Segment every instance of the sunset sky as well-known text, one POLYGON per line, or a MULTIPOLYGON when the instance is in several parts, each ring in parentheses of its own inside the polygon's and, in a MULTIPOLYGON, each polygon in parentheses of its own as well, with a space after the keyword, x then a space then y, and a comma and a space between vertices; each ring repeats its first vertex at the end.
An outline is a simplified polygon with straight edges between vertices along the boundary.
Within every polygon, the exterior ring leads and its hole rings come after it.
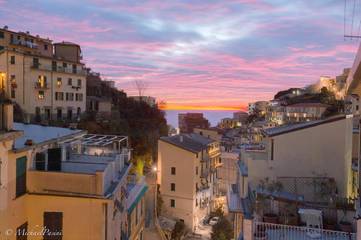
MULTIPOLYGON (((33 34, 51 38, 56 42, 65 40, 75 42, 81 45, 85 63, 95 71, 100 73, 107 79, 116 81, 116 86, 131 95, 136 95, 134 80, 144 80, 148 85, 146 93, 166 102, 169 108, 204 108, 211 109, 244 107, 249 101, 270 100, 277 91, 290 87, 300 87, 317 81, 320 75, 334 76, 342 72, 343 67, 351 67, 359 41, 344 40, 344 1, 336 0, 273 0, 218 0, 158 0, 150 1, 142 0, 114 1, 100 0, 51 0, 38 1, 0 0, 0 25, 8 25, 12 31, 29 31, 33 34)), ((357 12, 361 12, 361 6, 356 5, 357 12)))

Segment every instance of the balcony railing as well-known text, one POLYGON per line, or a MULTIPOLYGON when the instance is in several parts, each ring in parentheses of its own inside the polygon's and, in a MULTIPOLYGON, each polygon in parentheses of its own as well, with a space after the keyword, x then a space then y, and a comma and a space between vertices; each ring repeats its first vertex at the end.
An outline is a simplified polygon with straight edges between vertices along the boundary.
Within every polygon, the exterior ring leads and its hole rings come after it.
POLYGON ((328 230, 316 228, 293 226, 277 224, 268 223, 260 222, 255 222, 253 230, 253 240, 278 240, 282 239, 303 240, 311 239, 334 240, 356 240, 356 234, 354 233, 345 232, 328 230))
POLYGON ((30 42, 32 41, 25 41, 16 39, 12 39, 10 42, 10 44, 21 46, 24 46, 30 48, 37 49, 38 47, 39 46, 35 43, 30 42))
POLYGON ((36 69, 47 71, 56 71, 56 72, 72 74, 86 75, 86 71, 83 69, 78 69, 66 68, 59 66, 56 67, 51 65, 44 65, 39 63, 35 63, 31 65, 31 68, 36 69))

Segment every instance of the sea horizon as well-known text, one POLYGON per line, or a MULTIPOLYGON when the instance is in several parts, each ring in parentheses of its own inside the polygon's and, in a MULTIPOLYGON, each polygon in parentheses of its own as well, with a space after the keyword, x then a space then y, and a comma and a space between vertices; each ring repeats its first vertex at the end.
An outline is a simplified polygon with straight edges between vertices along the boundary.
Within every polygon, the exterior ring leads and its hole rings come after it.
POLYGON ((178 114, 181 113, 203 113, 204 117, 209 121, 212 127, 217 125, 220 121, 221 119, 229 117, 233 117, 233 113, 238 111, 236 110, 163 110, 165 113, 165 117, 167 121, 167 124, 172 126, 176 128, 178 128, 178 114))

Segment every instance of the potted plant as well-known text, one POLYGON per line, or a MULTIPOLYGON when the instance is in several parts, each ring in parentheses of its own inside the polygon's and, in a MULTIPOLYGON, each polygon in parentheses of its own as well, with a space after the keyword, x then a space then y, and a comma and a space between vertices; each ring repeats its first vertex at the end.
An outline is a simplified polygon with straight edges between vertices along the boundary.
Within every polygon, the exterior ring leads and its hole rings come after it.
POLYGON ((260 181, 259 187, 262 192, 262 194, 261 194, 264 198, 263 208, 265 205, 266 198, 262 195, 267 194, 271 195, 270 198, 271 201, 270 212, 264 213, 263 211, 263 221, 265 222, 277 224, 278 222, 278 215, 274 212, 273 208, 274 202, 274 198, 273 194, 279 193, 283 188, 282 184, 278 181, 269 181, 269 178, 265 178, 265 179, 260 181))
POLYGON ((296 205, 291 203, 287 203, 284 207, 284 211, 285 210, 281 217, 282 221, 281 220, 282 224, 289 225, 297 226, 298 224, 297 206, 296 205))

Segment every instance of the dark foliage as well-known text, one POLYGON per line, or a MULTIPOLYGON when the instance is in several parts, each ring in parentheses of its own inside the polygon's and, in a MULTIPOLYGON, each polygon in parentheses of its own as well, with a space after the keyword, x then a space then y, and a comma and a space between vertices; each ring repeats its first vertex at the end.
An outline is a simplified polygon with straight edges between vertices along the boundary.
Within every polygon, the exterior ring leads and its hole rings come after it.
POLYGON ((181 238, 185 233, 185 225, 183 221, 177 221, 171 234, 171 239, 174 240, 180 240, 181 238))
POLYGON ((211 239, 214 240, 229 240, 233 238, 233 229, 232 225, 226 218, 222 216, 219 220, 218 223, 213 226, 212 227, 211 239))

